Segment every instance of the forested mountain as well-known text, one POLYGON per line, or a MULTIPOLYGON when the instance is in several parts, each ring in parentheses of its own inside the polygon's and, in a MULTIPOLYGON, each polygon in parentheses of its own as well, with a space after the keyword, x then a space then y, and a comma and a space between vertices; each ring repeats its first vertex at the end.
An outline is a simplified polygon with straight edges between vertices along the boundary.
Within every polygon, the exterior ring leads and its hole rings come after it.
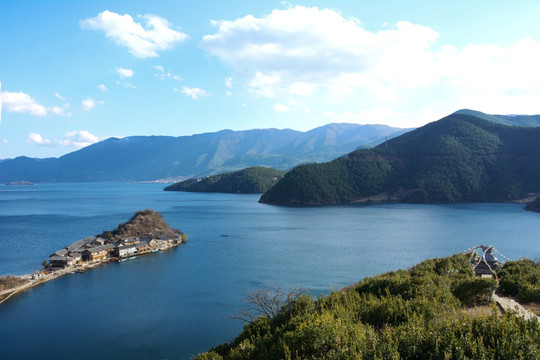
POLYGON ((328 204, 363 201, 441 202, 496 201, 516 199, 540 190, 540 128, 534 128, 507 126, 487 121, 474 116, 456 113, 390 140, 372 149, 360 150, 326 163, 305 165, 293 169, 277 184, 261 197, 260 202, 274 204, 328 204))
POLYGON ((163 136, 140 136, 108 139, 58 158, 40 159, 21 157, 0 162, 0 182, 25 180, 35 182, 81 182, 104 181, 144 181, 165 178, 187 178, 243 169, 252 166, 266 166, 281 169, 288 169, 302 163, 327 161, 347 153, 361 146, 373 146, 383 141, 387 137, 397 136, 407 130, 380 125, 330 124, 305 132, 291 130, 263 129, 240 131, 224 130, 219 132, 177 137, 163 136))
POLYGON ((207 192, 234 193, 241 193, 250 194, 263 193, 278 182, 284 176, 285 171, 264 167, 251 167, 242 170, 214 175, 203 178, 198 178, 182 181, 169 186, 163 190, 168 191, 207 192))

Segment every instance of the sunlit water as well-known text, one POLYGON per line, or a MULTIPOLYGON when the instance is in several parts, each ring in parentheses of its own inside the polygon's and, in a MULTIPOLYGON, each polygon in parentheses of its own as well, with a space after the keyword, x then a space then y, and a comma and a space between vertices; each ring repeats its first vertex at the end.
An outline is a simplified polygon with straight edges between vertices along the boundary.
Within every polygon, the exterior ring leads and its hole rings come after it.
POLYGON ((394 205, 341 206, 307 208, 270 206, 257 203, 259 195, 203 194, 162 191, 162 184, 46 184, 33 186, 0 186, 0 274, 24 274, 39 269, 41 262, 55 251, 78 239, 110 230, 131 217, 136 210, 151 208, 161 213, 169 224, 188 233, 189 243, 165 252, 144 256, 125 262, 108 264, 81 274, 68 275, 25 292, 0 305, 0 358, 13 359, 123 358, 128 359, 186 359, 219 343, 231 340, 242 328, 241 322, 227 318, 242 306, 242 299, 246 291, 274 284, 287 288, 303 286, 315 294, 326 293, 378 273, 409 267, 426 258, 446 256, 480 244, 491 244, 509 258, 540 257, 540 214, 527 212, 516 204, 394 205))

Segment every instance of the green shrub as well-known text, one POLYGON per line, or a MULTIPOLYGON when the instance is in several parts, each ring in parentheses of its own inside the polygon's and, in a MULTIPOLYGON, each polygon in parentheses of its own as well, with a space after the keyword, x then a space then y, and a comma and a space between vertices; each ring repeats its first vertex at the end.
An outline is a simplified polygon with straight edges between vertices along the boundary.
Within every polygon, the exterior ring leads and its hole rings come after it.
POLYGON ((466 279, 459 282, 452 292, 454 296, 460 300, 463 304, 469 306, 487 304, 491 301, 493 291, 497 288, 497 280, 490 278, 469 278, 471 279, 466 279))

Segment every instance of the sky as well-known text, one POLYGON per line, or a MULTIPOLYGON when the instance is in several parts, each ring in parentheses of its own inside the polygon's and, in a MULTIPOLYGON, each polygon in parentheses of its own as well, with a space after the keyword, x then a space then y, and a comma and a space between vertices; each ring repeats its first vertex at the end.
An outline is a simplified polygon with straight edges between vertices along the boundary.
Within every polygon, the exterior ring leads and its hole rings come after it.
POLYGON ((418 127, 464 108, 495 114, 540 114, 540 1, 476 1, 364 0, 300 1, 139 1, 118 1, 0 0, 0 159, 24 156, 44 158, 57 157, 113 136, 156 135, 183 136, 226 129, 287 128, 304 131, 333 122, 368 124, 385 124, 396 127, 418 127))

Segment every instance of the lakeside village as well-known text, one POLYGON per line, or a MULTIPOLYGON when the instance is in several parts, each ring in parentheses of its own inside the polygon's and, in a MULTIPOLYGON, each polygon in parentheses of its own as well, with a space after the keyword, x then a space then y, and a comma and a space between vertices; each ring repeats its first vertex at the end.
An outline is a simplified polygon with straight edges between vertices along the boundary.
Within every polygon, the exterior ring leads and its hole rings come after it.
POLYGON ((50 272, 55 270, 72 268, 76 272, 83 272, 89 267, 95 266, 101 263, 107 263, 110 261, 122 261, 137 256, 154 252, 161 251, 180 245, 185 237, 185 234, 179 234, 176 236, 164 235, 153 238, 144 238, 135 236, 116 240, 110 238, 106 239, 99 236, 94 236, 79 240, 56 252, 49 257, 48 264, 42 272, 35 273, 34 277, 39 276, 44 272, 50 272))
POLYGON ((121 261, 142 255, 165 250, 178 246, 182 243, 187 241, 187 235, 179 230, 173 229, 165 222, 160 214, 150 209, 137 211, 133 217, 127 222, 120 224, 116 229, 79 240, 52 254, 48 260, 43 261, 43 269, 30 275, 16 276, 0 276, 0 304, 15 294, 34 286, 47 282, 65 274, 77 272, 81 273, 100 264, 112 261, 121 261))

